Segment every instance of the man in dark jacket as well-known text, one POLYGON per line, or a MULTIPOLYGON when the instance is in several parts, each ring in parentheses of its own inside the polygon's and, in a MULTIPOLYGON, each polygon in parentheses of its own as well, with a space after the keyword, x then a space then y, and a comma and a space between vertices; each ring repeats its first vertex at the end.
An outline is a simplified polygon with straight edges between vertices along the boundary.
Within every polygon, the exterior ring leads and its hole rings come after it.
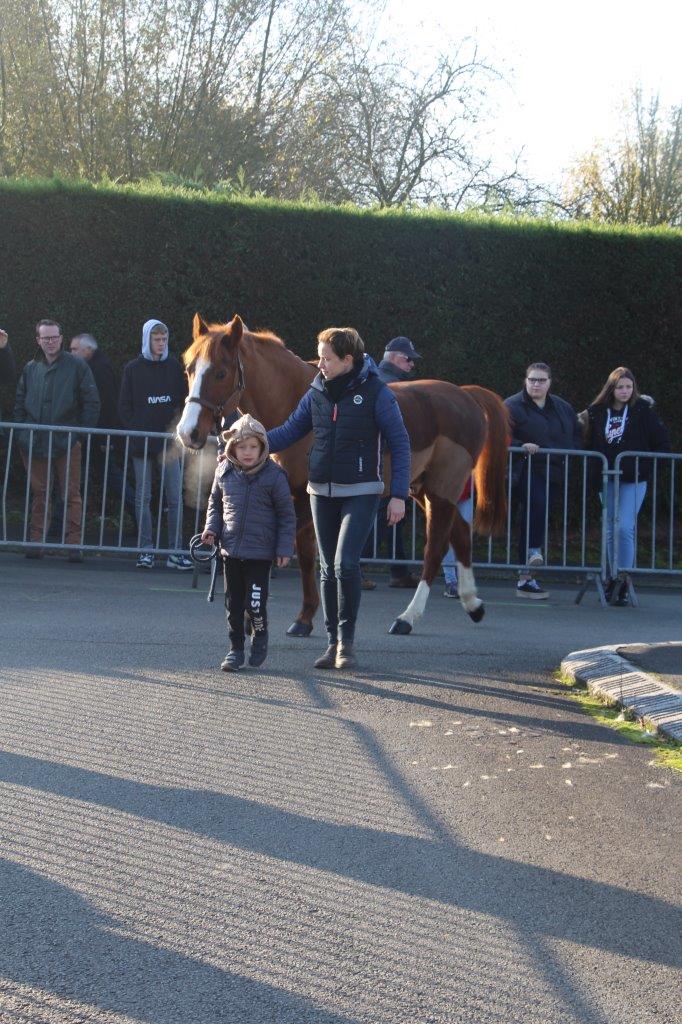
MULTIPOLYGON (((16 369, 14 355, 9 344, 7 333, 0 327, 0 398, 3 397, 3 393, 14 387, 16 376, 16 369)), ((3 405, 0 403, 0 419, 4 418, 4 412, 3 405)))
MULTIPOLYGON (((419 581, 402 562, 406 558, 403 535, 404 519, 391 528, 387 525, 386 514, 388 499, 382 499, 376 517, 376 543, 377 553, 383 546, 399 561, 390 565, 390 587, 415 589, 419 581)), ((416 360, 423 358, 415 349, 410 339, 404 336, 398 336, 388 342, 378 369, 379 378, 387 384, 413 379, 416 360)), ((369 537, 364 553, 365 557, 372 557, 374 553, 374 532, 369 537)), ((363 576, 362 589, 374 589, 376 585, 373 581, 363 576)))
MULTIPOLYGON (((10 419, 9 404, 10 393, 13 399, 16 379, 16 366, 13 352, 9 344, 7 333, 0 327, 0 420, 10 419)), ((5 473, 4 456, 6 448, 6 435, 4 430, 0 429, 0 473, 5 473)))
MULTIPOLYGON (((82 333, 71 338, 70 353, 84 359, 90 368, 94 377, 100 400, 100 415, 96 426, 103 430, 113 430, 122 428, 118 412, 118 402, 119 388, 114 370, 108 359, 99 348, 97 341, 91 333, 82 333)), ((102 435, 94 436, 91 451, 91 459, 94 475, 103 482, 106 468, 106 489, 108 494, 113 495, 119 507, 123 491, 125 508, 132 514, 134 510, 134 491, 130 483, 124 477, 116 456, 116 450, 121 448, 120 437, 108 444, 106 436, 102 435)))
MULTIPOLYGON (((582 432, 575 412, 570 404, 561 398, 549 394, 552 380, 550 367, 545 362, 534 362, 527 368, 523 391, 507 398, 505 404, 509 411, 512 430, 512 445, 523 448, 526 455, 516 455, 513 469, 514 495, 520 506, 519 564, 530 566, 542 565, 544 560, 542 549, 548 498, 550 509, 563 475, 564 456, 541 457, 540 450, 549 448, 582 449, 582 432)), ((544 600, 549 595, 527 570, 521 570, 517 587, 517 596, 544 600)))
MULTIPOLYGON (((149 433, 168 433, 183 407, 187 391, 184 373, 179 361, 169 354, 168 343, 169 334, 167 326, 159 320, 150 319, 143 326, 141 355, 124 367, 119 403, 119 413, 124 429, 149 433)), ((130 444, 135 472, 135 499, 139 547, 143 549, 137 560, 138 568, 154 568, 152 522, 150 509, 152 478, 155 466, 163 480, 162 504, 168 507, 168 549, 182 548, 182 472, 176 442, 158 438, 133 437, 130 444)), ((192 561, 181 553, 173 553, 167 558, 166 567, 185 571, 193 568, 192 561)))
POLYGON ((72 354, 85 360, 89 366, 95 380, 100 399, 100 414, 97 426, 103 429, 120 429, 120 421, 117 410, 119 390, 115 374, 110 362, 100 349, 96 340, 92 334, 85 333, 74 336, 71 340, 70 350, 72 354))
MULTIPOLYGON (((94 427, 99 416, 100 406, 96 385, 90 369, 83 361, 62 350, 62 333, 60 325, 52 319, 42 319, 36 326, 36 336, 39 352, 23 369, 18 384, 13 418, 16 422, 77 427, 94 427)), ((79 435, 69 432, 21 431, 18 441, 24 462, 29 473, 33 495, 30 523, 30 540, 35 543, 44 540, 43 527, 51 521, 47 491, 52 469, 56 473, 66 506, 65 542, 74 545, 80 542, 82 503, 80 488, 81 462, 81 443, 79 435)), ((82 561, 82 553, 76 549, 69 552, 69 561, 82 561)), ((42 549, 36 547, 27 550, 27 557, 40 557, 42 549)))

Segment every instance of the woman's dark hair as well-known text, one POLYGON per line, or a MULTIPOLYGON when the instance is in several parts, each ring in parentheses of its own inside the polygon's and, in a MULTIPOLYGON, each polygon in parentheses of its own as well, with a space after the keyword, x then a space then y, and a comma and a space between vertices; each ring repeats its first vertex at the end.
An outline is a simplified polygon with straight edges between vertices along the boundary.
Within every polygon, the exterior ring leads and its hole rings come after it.
POLYGON ((618 383, 622 378, 626 378, 632 381, 633 387, 632 395, 627 404, 631 407, 640 397, 637 386, 636 380, 632 371, 625 367, 620 366, 613 370, 609 375, 604 385, 599 393, 592 402, 593 405, 610 405, 614 395, 615 389, 618 383))
POLYGON ((352 356, 355 364, 364 360, 365 350, 364 343, 358 332, 354 328, 346 327, 339 328, 331 327, 320 332, 317 337, 318 344, 329 344, 333 352, 341 360, 348 355, 352 356))
POLYGON ((527 367, 526 372, 526 377, 531 370, 538 370, 546 373, 550 380, 552 379, 552 375, 550 366, 544 362, 533 362, 527 367))

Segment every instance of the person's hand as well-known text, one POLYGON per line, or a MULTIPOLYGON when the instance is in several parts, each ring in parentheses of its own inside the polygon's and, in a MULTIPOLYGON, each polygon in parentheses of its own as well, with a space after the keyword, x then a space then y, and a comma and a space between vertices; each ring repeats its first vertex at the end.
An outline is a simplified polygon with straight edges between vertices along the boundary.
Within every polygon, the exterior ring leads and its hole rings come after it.
POLYGON ((287 567, 290 561, 290 556, 277 556, 276 560, 276 564, 278 568, 283 568, 287 567))
POLYGON ((522 445, 523 449, 527 452, 532 455, 536 454, 539 450, 540 446, 534 443, 529 442, 522 445))
POLYGON ((387 508, 387 522, 389 526, 395 525, 403 519, 405 515, 405 500, 394 497, 390 499, 387 508))
POLYGON ((203 544, 214 544, 216 539, 216 535, 210 531, 205 530, 201 536, 201 540, 203 544))
POLYGON ((8 343, 8 336, 7 332, 0 328, 0 349, 5 348, 8 343))

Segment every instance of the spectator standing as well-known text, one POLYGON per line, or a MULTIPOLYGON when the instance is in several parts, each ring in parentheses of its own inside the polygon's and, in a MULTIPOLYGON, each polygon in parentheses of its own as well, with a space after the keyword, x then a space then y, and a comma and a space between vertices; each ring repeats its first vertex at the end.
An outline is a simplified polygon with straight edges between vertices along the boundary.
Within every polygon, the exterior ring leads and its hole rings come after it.
POLYGON ((544 561, 542 545, 548 539, 544 536, 546 514, 551 511, 562 477, 563 457, 556 456, 548 458, 536 457, 543 448, 578 449, 582 448, 582 433, 575 411, 568 402, 549 393, 552 383, 550 366, 544 362, 533 362, 527 367, 523 390, 505 400, 510 416, 512 431, 512 445, 524 448, 524 456, 515 456, 512 474, 513 487, 512 502, 518 505, 520 522, 519 549, 519 564, 528 567, 520 572, 516 590, 517 597, 546 600, 548 593, 533 577, 530 567, 542 565, 544 561))
MULTIPOLYGON (((634 374, 628 368, 620 366, 611 372, 601 390, 587 410, 586 448, 602 453, 606 457, 609 469, 613 470, 616 457, 623 452, 669 452, 670 448, 668 431, 654 410, 652 401, 639 395, 634 374)), ((619 483, 619 505, 617 565, 614 548, 615 518, 615 481, 609 478, 606 495, 607 513, 606 519, 608 578, 605 582, 607 599, 611 600, 615 587, 619 588, 615 603, 622 606, 629 602, 627 579, 617 580, 618 568, 626 570, 634 565, 635 551, 635 534, 637 518, 646 495, 653 460, 641 458, 638 467, 634 457, 621 460, 621 477, 619 483)))
MULTIPOLYGON (((119 403, 119 415, 125 430, 160 433, 168 432, 183 406, 187 391, 184 372, 179 361, 169 353, 169 332, 165 323, 151 318, 143 325, 141 354, 124 367, 119 403)), ((151 504, 152 478, 155 470, 163 480, 162 505, 167 505, 167 547, 178 550, 182 544, 182 473, 178 449, 174 441, 164 443, 163 438, 131 438, 135 480, 135 506, 138 529, 138 545, 143 549, 137 559, 137 568, 154 568, 151 504)), ((169 554, 166 563, 168 568, 191 572, 194 563, 180 552, 169 554)))
MULTIPOLYGON (((37 355, 24 366, 18 382, 13 420, 23 423, 81 427, 94 427, 99 416, 100 404, 94 378, 88 366, 81 360, 62 350, 62 329, 56 321, 42 318, 36 326, 37 355)), ((79 436, 62 432, 54 432, 50 449, 50 434, 44 431, 25 432, 17 439, 28 472, 33 495, 30 518, 30 539, 33 543, 43 541, 43 529, 50 520, 48 486, 52 468, 56 473, 66 506, 65 540, 67 544, 74 545, 80 542, 82 507, 80 487, 82 445, 79 436), (51 455, 52 467, 48 464, 51 455)), ((83 558, 82 551, 73 549, 69 553, 69 561, 80 562, 83 558)), ((40 557, 43 551, 37 547, 26 550, 27 558, 40 557)))
MULTIPOLYGON (((102 353, 96 340, 91 333, 83 333, 72 337, 70 345, 71 353, 85 360, 89 365, 94 377, 100 399, 100 414, 97 425, 103 431, 121 429, 121 423, 118 411, 119 387, 114 370, 106 356, 102 353)), ((100 435, 95 437, 92 447, 92 460, 97 475, 104 481, 105 465, 107 473, 107 491, 114 495, 119 506, 122 492, 124 495, 124 505, 130 514, 135 514, 134 490, 127 480, 117 460, 117 456, 121 448, 121 438, 112 438, 109 444, 105 436, 100 435), (109 452, 108 465, 106 459, 107 448, 109 452)))
POLYGON ((14 355, 9 342, 7 332, 0 328, 0 419, 3 419, 5 414, 4 407, 4 402, 9 392, 14 389, 16 378, 16 367, 14 355))
POLYGON ((100 399, 100 414, 97 425, 103 429, 120 429, 120 421, 117 409, 119 390, 115 373, 107 357, 102 353, 96 340, 91 333, 83 333, 72 337, 70 344, 70 353, 86 361, 89 366, 94 377, 100 399))
MULTIPOLYGON (((450 544, 443 560, 442 565, 445 580, 444 597, 455 599, 459 598, 458 589, 458 580, 456 564, 456 556, 454 550, 450 544)), ((473 493, 471 477, 467 480, 456 506, 466 523, 471 524, 473 519, 473 493)))
POLYGON ((361 597, 360 557, 373 523, 384 486, 382 472, 382 440, 387 442, 391 456, 390 499, 386 510, 389 527, 403 519, 410 480, 410 442, 394 395, 379 378, 376 365, 365 353, 363 340, 354 328, 329 328, 318 335, 319 372, 287 422, 267 433, 270 451, 277 452, 289 447, 312 431, 314 439, 309 458, 308 490, 320 559, 321 592, 328 646, 315 663, 316 668, 354 669, 358 667, 353 644, 361 597))
POLYGON ((266 432, 263 426, 248 414, 237 420, 232 428, 221 434, 225 445, 225 459, 218 465, 208 506, 202 541, 209 544, 219 540, 224 563, 225 597, 230 648, 221 665, 222 671, 236 671, 243 666, 245 658, 245 612, 253 628, 249 664, 258 667, 266 660, 268 639, 267 622, 267 603, 271 565, 274 559, 280 568, 287 565, 293 552, 296 523, 292 497, 286 474, 269 456, 266 432))
MULTIPOLYGON (((403 563, 406 557, 403 534, 404 519, 389 528, 386 515, 389 498, 381 498, 376 519, 376 546, 378 551, 384 547, 399 562, 391 564, 389 586, 395 588, 415 589, 419 581, 403 563)), ((387 343, 382 359, 377 368, 379 379, 386 384, 407 381, 414 377, 415 362, 423 358, 415 349, 410 339, 404 336, 397 336, 387 343)), ((363 589, 374 589, 376 585, 372 580, 362 578, 363 589)), ((367 558, 373 554, 372 534, 369 536, 366 549, 367 558)))

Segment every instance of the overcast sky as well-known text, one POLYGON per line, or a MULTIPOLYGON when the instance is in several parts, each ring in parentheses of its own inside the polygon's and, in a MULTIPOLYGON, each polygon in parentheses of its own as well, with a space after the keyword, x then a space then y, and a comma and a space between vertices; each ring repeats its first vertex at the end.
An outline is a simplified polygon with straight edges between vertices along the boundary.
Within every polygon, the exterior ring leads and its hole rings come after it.
POLYGON ((650 0, 637 6, 618 0, 577 0, 565 5, 539 0, 480 0, 475 4, 461 4, 454 0, 388 0, 383 29, 407 43, 412 50, 442 45, 444 39, 472 36, 478 40, 481 54, 506 73, 509 85, 493 90, 497 103, 495 141, 511 151, 524 146, 528 172, 538 180, 559 182, 564 169, 598 137, 607 137, 616 129, 619 103, 638 82, 670 104, 682 102, 682 61, 679 54, 682 35, 682 3, 669 0, 650 0))

